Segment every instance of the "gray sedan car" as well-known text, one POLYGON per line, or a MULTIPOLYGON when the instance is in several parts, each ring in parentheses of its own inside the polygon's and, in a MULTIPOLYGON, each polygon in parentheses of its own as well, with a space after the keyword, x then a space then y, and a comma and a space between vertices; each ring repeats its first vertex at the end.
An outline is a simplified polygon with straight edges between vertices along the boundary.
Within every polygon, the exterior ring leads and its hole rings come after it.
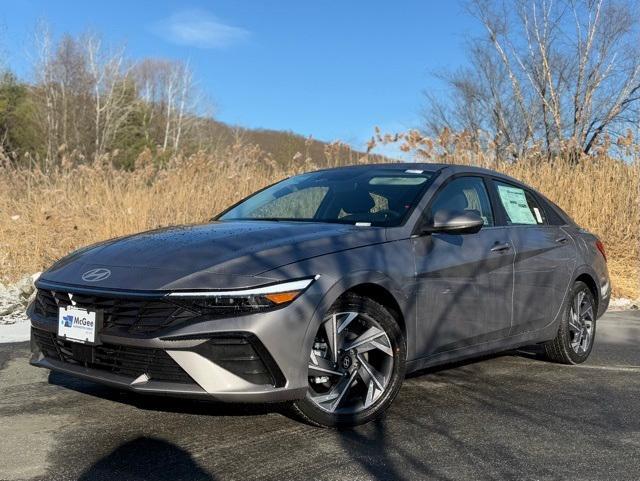
POLYGON ((489 170, 462 166, 411 163, 355 166, 317 171, 285 179, 239 202, 206 224, 161 229, 112 240, 78 250, 54 264, 37 282, 37 297, 28 310, 32 324, 32 364, 131 391, 233 402, 290 402, 296 413, 308 422, 323 426, 343 426, 364 423, 378 416, 391 404, 408 372, 484 354, 540 343, 548 360, 569 364, 585 362, 593 346, 597 319, 606 311, 611 291, 603 245, 598 238, 577 226, 562 210, 539 193, 516 180, 489 170))

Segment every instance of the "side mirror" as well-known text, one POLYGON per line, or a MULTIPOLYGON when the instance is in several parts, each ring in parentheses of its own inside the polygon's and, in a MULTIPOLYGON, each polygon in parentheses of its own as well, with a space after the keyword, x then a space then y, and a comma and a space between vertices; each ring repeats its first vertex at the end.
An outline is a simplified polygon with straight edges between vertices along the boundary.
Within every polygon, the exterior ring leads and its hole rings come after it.
POLYGON ((432 222, 423 227, 422 234, 439 232, 455 234, 459 234, 476 233, 481 229, 484 223, 483 219, 476 212, 464 211, 437 210, 433 216, 432 222))

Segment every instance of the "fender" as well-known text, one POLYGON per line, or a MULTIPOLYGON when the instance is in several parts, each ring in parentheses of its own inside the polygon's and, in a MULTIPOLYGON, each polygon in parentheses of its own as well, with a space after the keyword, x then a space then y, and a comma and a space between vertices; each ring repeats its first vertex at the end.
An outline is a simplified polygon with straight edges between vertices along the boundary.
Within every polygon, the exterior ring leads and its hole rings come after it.
POLYGON ((572 282, 575 282, 580 275, 587 274, 594 280, 596 287, 598 299, 602 296, 601 288, 598 276, 596 272, 589 264, 583 264, 575 268, 572 278, 572 282))
MULTIPOLYGON (((362 284, 373 284, 383 288, 391 294, 398 304, 405 320, 406 340, 415 339, 415 311, 411 306, 411 296, 406 295, 399 284, 391 278, 383 273, 376 271, 363 270, 351 273, 337 280, 332 279, 333 283, 327 290, 325 294, 318 304, 308 325, 305 335, 305 340, 301 353, 306 357, 311 350, 315 336, 324 318, 325 314, 342 294, 355 287, 362 284)), ((407 358, 411 359, 413 355, 413 346, 407 341, 407 358)))
POLYGON ((572 278, 572 283, 576 281, 578 277, 585 274, 592 278, 596 291, 596 300, 598 307, 597 318, 601 317, 608 307, 611 290, 610 284, 606 293, 603 293, 600 279, 597 273, 593 267, 587 264, 582 264, 575 269, 572 278))

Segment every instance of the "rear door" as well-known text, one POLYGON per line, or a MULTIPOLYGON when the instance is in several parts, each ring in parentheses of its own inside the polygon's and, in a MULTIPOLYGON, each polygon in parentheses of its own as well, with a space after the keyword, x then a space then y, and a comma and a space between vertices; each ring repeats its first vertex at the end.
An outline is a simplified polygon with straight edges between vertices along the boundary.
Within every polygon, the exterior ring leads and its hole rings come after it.
POLYGON ((508 228, 495 225, 495 217, 484 178, 479 176, 463 176, 454 178, 435 194, 425 213, 425 218, 429 218, 439 209, 458 211, 475 211, 484 219, 484 225, 478 233, 458 234, 436 233, 412 238, 415 259, 418 289, 418 324, 416 344, 418 356, 425 356, 506 337, 510 332, 514 252, 509 243, 508 228))
POLYGON ((498 203, 509 227, 509 236, 515 251, 514 276, 513 317, 511 335, 537 330, 549 324, 558 315, 574 269, 576 260, 573 240, 563 229, 561 225, 554 225, 550 220, 537 195, 522 186, 494 179, 493 183, 498 203))

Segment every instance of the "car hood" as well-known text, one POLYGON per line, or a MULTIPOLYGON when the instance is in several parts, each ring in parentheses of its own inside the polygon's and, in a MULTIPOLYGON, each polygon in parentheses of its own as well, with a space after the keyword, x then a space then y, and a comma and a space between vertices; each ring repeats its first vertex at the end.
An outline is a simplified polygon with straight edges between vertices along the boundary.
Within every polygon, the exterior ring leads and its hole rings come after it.
POLYGON ((254 221, 227 221, 208 224, 165 228, 116 239, 81 249, 60 260, 41 276, 41 283, 53 282, 94 288, 148 290, 242 288, 273 281, 267 271, 292 263, 313 257, 381 242, 385 239, 384 229, 340 224, 254 221), (106 268, 110 274, 99 280, 83 280, 83 276, 88 270, 106 268))

